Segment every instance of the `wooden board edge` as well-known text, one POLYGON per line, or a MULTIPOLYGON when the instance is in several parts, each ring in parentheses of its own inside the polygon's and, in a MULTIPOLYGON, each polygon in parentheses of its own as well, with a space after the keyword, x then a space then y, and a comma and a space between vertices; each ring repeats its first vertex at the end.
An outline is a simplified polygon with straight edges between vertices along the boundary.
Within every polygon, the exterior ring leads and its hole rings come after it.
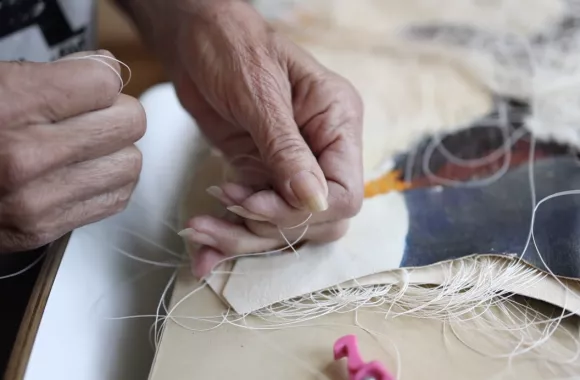
POLYGON ((48 247, 46 257, 36 281, 22 320, 19 329, 4 376, 4 380, 23 380, 25 375, 32 350, 43 314, 46 305, 64 253, 69 241, 71 234, 69 233, 53 243, 48 247))

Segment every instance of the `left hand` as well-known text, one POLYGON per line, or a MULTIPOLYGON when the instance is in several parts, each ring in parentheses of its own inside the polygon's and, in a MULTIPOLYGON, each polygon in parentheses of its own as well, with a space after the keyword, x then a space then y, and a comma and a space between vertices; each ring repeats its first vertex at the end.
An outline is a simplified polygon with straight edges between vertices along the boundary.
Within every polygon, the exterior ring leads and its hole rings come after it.
MULTIPOLYGON (((209 192, 242 219, 233 222, 208 216, 194 217, 188 224, 188 238, 202 246, 195 261, 194 272, 203 277, 218 260, 228 256, 269 250, 287 245, 277 229, 299 225, 313 212, 305 239, 320 242, 336 240, 346 233, 349 219, 360 211, 363 196, 362 161, 362 101, 350 82, 321 66, 314 58, 287 39, 274 31, 248 2, 241 0, 188 0, 197 5, 189 12, 183 9, 173 14, 174 31, 165 35, 165 44, 170 47, 170 68, 178 95, 183 105, 193 116, 209 141, 237 166, 242 175, 241 181, 210 188, 209 192), (255 160, 238 160, 242 155, 255 157, 255 160), (259 170, 247 168, 258 163, 259 170)), ((304 227, 284 231, 285 236, 292 242, 304 232, 304 227)))

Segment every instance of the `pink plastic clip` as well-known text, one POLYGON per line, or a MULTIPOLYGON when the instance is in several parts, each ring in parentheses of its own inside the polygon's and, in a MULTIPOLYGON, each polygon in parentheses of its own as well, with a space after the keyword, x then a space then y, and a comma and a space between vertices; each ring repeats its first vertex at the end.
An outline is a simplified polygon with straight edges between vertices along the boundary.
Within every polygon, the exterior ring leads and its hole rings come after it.
POLYGON ((347 359, 347 366, 349 373, 349 380, 394 380, 394 378, 379 361, 373 361, 366 363, 361 358, 358 347, 356 336, 352 335, 347 335, 337 340, 334 346, 334 357, 336 361, 346 357, 347 359))

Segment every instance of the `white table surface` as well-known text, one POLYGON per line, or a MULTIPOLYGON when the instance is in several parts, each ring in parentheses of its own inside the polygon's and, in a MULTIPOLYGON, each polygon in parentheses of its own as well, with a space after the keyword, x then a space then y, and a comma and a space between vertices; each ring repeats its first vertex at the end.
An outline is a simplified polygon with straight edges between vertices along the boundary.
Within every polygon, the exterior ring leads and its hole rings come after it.
POLYGON ((122 255, 113 247, 121 247, 133 255, 159 261, 169 261, 172 256, 126 231, 132 231, 179 252, 184 251, 180 239, 163 221, 176 225, 176 205, 179 199, 191 144, 196 140, 198 132, 188 115, 180 108, 170 84, 162 84, 151 89, 141 97, 148 119, 148 132, 138 144, 143 153, 144 163, 142 175, 131 205, 120 215, 75 231, 66 250, 47 303, 25 375, 25 380, 118 380, 145 379, 149 373, 154 352, 149 340, 149 330, 154 318, 111 320, 112 317, 155 313, 162 291, 173 271, 137 262, 122 255))

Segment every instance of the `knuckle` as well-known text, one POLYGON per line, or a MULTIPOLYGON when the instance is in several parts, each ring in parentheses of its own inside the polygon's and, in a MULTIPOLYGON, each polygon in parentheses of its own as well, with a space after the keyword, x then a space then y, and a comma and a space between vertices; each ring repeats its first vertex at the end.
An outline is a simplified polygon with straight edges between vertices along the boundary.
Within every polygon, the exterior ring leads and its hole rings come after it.
POLYGON ((34 197, 29 197, 22 193, 15 193, 17 194, 7 197, 3 202, 3 207, 4 213, 12 219, 14 225, 21 230, 35 230, 37 226, 36 222, 42 211, 42 206, 39 200, 34 197))
POLYGON ((117 96, 122 85, 121 70, 120 66, 113 55, 108 50, 99 50, 94 54, 99 56, 91 59, 98 62, 91 62, 98 77, 97 91, 107 98, 112 98, 117 96))
POLYGON ((144 108, 140 101, 136 98, 125 95, 121 95, 116 103, 123 109, 123 126, 127 128, 127 132, 133 141, 136 141, 142 138, 145 133, 147 124, 146 115, 144 108))
POLYGON ((126 103, 127 115, 129 124, 134 132, 136 137, 136 139, 140 139, 144 134, 146 130, 146 126, 147 122, 145 110, 141 102, 137 99, 133 97, 122 95, 122 100, 126 103))
POLYGON ((362 97, 356 87, 347 79, 334 73, 334 82, 336 85, 335 91, 337 95, 341 100, 354 106, 355 110, 362 111, 363 103, 362 97))
POLYGON ((0 187, 6 191, 11 191, 20 187, 26 180, 28 176, 30 166, 27 148, 23 143, 14 142, 3 146, 0 152, 0 187))
POLYGON ((147 119, 145 110, 142 104, 136 98, 135 100, 136 104, 135 109, 136 112, 134 118, 134 123, 136 134, 136 139, 138 140, 142 138, 145 134, 147 125, 147 119))
POLYGON ((349 201, 345 209, 345 214, 347 218, 351 218, 359 214, 360 211, 362 207, 363 201, 363 195, 359 196, 351 195, 351 197, 349 197, 349 201))
POLYGON ((120 87, 119 78, 115 75, 109 70, 105 67, 106 68, 100 68, 102 77, 96 85, 96 91, 102 99, 98 99, 98 101, 107 101, 107 106, 113 103, 114 99, 118 94, 120 87))
POLYGON ((32 249, 40 247, 49 243, 55 240, 59 236, 56 236, 52 233, 47 231, 37 230, 36 231, 25 233, 25 239, 28 245, 28 249, 32 249))
POLYGON ((349 82, 347 82, 348 89, 347 92, 349 100, 352 105, 352 110, 354 111, 353 116, 358 119, 362 119, 362 116, 364 112, 364 103, 361 95, 357 89, 349 82))
POLYGON ((0 230, 0 254, 21 252, 37 248, 26 239, 23 235, 13 231, 0 230))
POLYGON ((104 195, 103 203, 108 206, 104 209, 108 210, 104 213, 103 218, 104 218, 118 214, 124 211, 127 207, 129 203, 132 192, 132 188, 126 187, 118 191, 109 193, 104 195))
POLYGON ((249 220, 246 220, 245 223, 246 228, 253 234, 259 237, 271 237, 272 235, 273 226, 269 223, 265 222, 261 222, 249 220))
POLYGON ((336 77, 332 82, 330 87, 330 91, 333 95, 334 100, 330 109, 329 115, 330 119, 330 125, 336 127, 351 126, 358 129, 362 129, 364 110, 363 100, 357 89, 348 81, 340 77, 336 77))
POLYGON ((357 126, 362 126, 364 109, 363 108, 363 102, 361 97, 357 90, 349 83, 346 84, 338 94, 342 106, 340 108, 340 125, 349 125, 353 124, 357 126))
POLYGON ((115 215, 123 212, 127 209, 129 202, 131 194, 130 193, 125 196, 123 196, 117 197, 116 202, 112 208, 111 215, 115 215))
POLYGON ((117 194, 116 200, 115 204, 118 206, 118 210, 122 211, 125 210, 130 200, 134 190, 134 186, 130 185, 121 189, 117 194))
POLYGON ((4 231, 4 233, 0 233, 0 253, 22 252, 39 248, 55 240, 56 238, 49 234, 43 233, 27 233, 11 231, 9 232, 4 231))
POLYGON ((272 136, 269 136, 266 140, 266 144, 267 160, 271 163, 283 162, 289 160, 293 160, 300 159, 306 155, 303 154, 307 153, 307 157, 312 153, 306 148, 304 143, 300 136, 288 131, 287 133, 278 133, 272 136))
POLYGON ((37 241, 50 235, 48 231, 42 224, 39 218, 33 214, 24 212, 20 212, 12 215, 12 220, 11 225, 18 231, 26 236, 31 240, 37 241))
POLYGON ((132 180, 137 180, 139 177, 141 172, 143 159, 142 152, 134 145, 131 146, 124 149, 125 153, 125 159, 126 171, 132 180))
POLYGON ((113 55, 109 50, 105 49, 99 49, 95 51, 96 56, 97 55, 100 55, 105 56, 110 58, 115 59, 114 53, 113 55))
POLYGON ((202 216, 197 216, 195 217, 189 221, 189 226, 194 229, 198 231, 205 231, 208 227, 209 229, 209 224, 206 218, 202 216))

